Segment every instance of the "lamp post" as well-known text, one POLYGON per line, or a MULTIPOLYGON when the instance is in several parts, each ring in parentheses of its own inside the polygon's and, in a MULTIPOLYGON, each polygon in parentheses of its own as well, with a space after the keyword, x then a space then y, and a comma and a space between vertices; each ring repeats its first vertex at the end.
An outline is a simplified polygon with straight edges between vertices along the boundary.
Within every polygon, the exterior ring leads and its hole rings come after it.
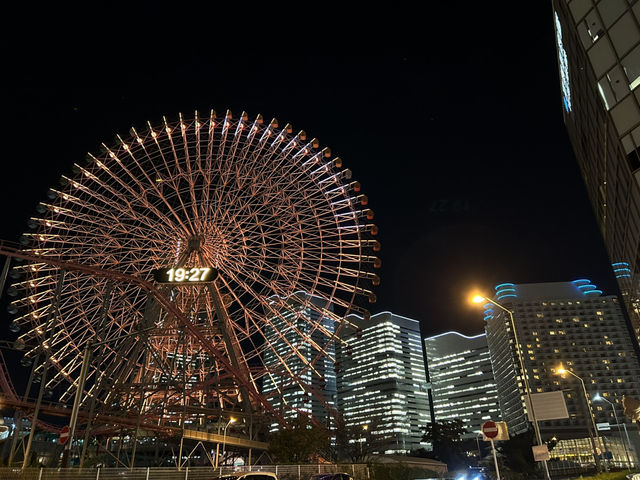
POLYGON ((622 430, 620 428, 620 423, 618 419, 614 403, 601 396, 598 392, 593 398, 594 401, 603 401, 611 405, 621 441, 624 448, 626 457, 627 465, 630 469, 632 467, 629 455, 629 449, 630 441, 626 427, 626 424, 622 423, 628 443, 626 443, 622 434, 622 430))
POLYGON ((226 463, 225 459, 226 449, 226 442, 227 428, 228 428, 230 424, 234 423, 236 420, 234 417, 230 417, 229 421, 227 423, 224 428, 223 433, 223 445, 222 458, 226 463))
MULTIPOLYGON (((363 456, 363 452, 362 445, 365 439, 364 437, 361 437, 360 442, 360 454, 361 458, 363 456)), ((364 433, 365 435, 368 429, 368 425, 366 424, 362 425, 362 429, 364 433)))
MULTIPOLYGON (((529 405, 530 414, 538 445, 543 445, 542 440, 531 397, 531 392, 520 346, 514 321, 513 314, 510 310, 501 305, 490 298, 481 295, 477 295, 473 298, 473 302, 478 304, 484 301, 486 301, 496 306, 508 314, 513 333, 517 356, 519 361, 523 382, 529 405)), ((546 480, 550 480, 550 476, 547 461, 543 460, 545 475, 546 480)))
POLYGON ((564 374, 568 373, 576 378, 580 381, 583 391, 588 413, 591 419, 591 423, 593 430, 593 435, 591 428, 588 428, 594 454, 594 458, 598 471, 601 471, 601 465, 599 459, 598 448, 603 452, 601 442, 597 432, 597 429, 589 401, 589 396, 586 389, 585 384, 582 378, 571 371, 566 369, 562 365, 555 370, 559 375, 564 376, 564 374), (593 439, 595 434, 595 440, 593 439))

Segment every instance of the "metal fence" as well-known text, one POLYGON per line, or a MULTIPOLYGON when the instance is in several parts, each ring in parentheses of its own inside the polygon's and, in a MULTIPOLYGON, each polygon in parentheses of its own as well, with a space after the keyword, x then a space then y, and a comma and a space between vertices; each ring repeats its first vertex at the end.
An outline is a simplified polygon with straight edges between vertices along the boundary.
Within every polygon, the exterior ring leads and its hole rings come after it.
POLYGON ((17 468, 0 468, 0 480, 6 480, 170 480, 213 480, 223 475, 248 471, 265 471, 277 473, 278 480, 307 480, 314 474, 344 472, 349 474, 356 480, 369 480, 369 470, 366 464, 315 464, 313 465, 282 465, 235 467, 185 467, 179 470, 174 467, 149 467, 128 469, 118 468, 65 468, 28 468, 24 470, 17 468))

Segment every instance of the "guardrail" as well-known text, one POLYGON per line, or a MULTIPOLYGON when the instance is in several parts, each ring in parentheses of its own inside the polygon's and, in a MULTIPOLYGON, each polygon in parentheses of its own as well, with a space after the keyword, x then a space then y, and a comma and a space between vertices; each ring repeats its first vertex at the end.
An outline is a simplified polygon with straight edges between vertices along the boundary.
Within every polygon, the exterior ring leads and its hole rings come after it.
POLYGON ((28 468, 23 470, 19 468, 0 468, 0 479, 5 480, 215 480, 218 476, 251 471, 264 471, 276 473, 278 480, 308 480, 313 475, 319 473, 333 473, 342 472, 347 473, 357 480, 369 480, 369 470, 366 464, 313 464, 311 465, 261 465, 242 467, 185 467, 179 470, 174 467, 145 467, 129 469, 117 468, 28 468))

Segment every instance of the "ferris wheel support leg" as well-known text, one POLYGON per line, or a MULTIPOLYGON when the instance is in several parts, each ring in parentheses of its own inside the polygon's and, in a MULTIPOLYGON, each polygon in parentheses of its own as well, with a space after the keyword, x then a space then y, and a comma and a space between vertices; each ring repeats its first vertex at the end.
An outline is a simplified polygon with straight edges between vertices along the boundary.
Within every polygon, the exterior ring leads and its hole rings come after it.
MULTIPOLYGON (((143 356, 141 365, 140 382, 140 401, 139 405, 137 418, 136 429, 133 435, 133 445, 132 449, 130 469, 133 470, 134 466, 137 447, 137 436, 140 429, 141 419, 144 403, 144 394, 145 376, 146 372, 145 370, 147 355, 147 350, 146 347, 143 356)), ((146 344, 146 338, 140 340, 146 344)))
MULTIPOLYGON (((8 462, 8 467, 12 466, 19 438, 20 431, 22 430, 22 424, 23 412, 17 410, 17 415, 13 415, 16 420, 16 426, 14 431, 14 435, 12 439, 12 443, 9 457, 8 462)), ((23 402, 24 404, 27 400, 32 387, 35 374, 35 370, 38 364, 39 364, 40 354, 38 354, 35 359, 33 363, 32 367, 23 398, 23 402)))
POLYGON ((74 437, 79 410, 82 399, 83 393, 92 351, 91 343, 87 342, 85 349, 79 378, 70 419, 69 432, 69 436, 63 452, 62 467, 65 468, 68 466, 70 450, 74 437))
MULTIPOLYGON (((101 321, 99 326, 96 330, 96 332, 103 336, 105 327, 108 321, 108 313, 111 301, 111 294, 113 287, 113 281, 109 280, 106 285, 104 297, 101 308, 101 321)), ((96 395, 94 394, 91 398, 90 410, 83 441, 83 446, 81 451, 79 467, 81 470, 83 467, 89 441, 90 432, 92 425, 92 419, 95 411, 96 403, 96 395)), ((96 359, 96 364, 101 365, 104 355, 104 351, 102 348, 96 359)), ((98 382, 97 378, 94 386, 97 392, 101 386, 104 376, 98 382)), ((95 338, 100 338, 97 334, 95 338)))
MULTIPOLYGON (((241 352, 240 352, 237 340, 231 326, 231 322, 227 311, 222 299, 216 282, 212 282, 209 289, 211 297, 219 322, 218 321, 230 359, 234 368, 240 371, 245 376, 247 381, 251 382, 251 376, 245 364, 240 365, 241 352)), ((239 383, 239 388, 241 393, 245 411, 248 415, 252 415, 252 408, 249 393, 247 387, 239 383)))
POLYGON ((45 363, 44 368, 41 379, 41 383, 38 396, 35 407, 31 424, 31 428, 26 448, 24 454, 24 458, 22 468, 23 470, 28 466, 29 462, 30 452, 35 431, 37 427, 37 421, 45 387, 47 374, 49 365, 49 358, 47 355, 47 359, 45 363))

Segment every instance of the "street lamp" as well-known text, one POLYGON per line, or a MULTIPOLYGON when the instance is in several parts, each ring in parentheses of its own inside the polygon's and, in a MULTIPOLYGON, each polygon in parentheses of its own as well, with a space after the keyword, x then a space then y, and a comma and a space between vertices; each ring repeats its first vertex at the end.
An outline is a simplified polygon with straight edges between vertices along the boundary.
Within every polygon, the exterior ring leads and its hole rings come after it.
MULTIPOLYGON (((361 437, 360 442, 360 454, 361 458, 363 454, 362 445, 362 444, 365 440, 365 438, 363 437, 361 437)), ((365 425, 362 425, 362 431, 366 433, 368 429, 368 425, 367 424, 363 424, 365 425)))
POLYGON ((586 389, 585 384, 582 378, 571 371, 566 369, 561 365, 556 369, 556 373, 560 375, 564 378, 564 375, 568 373, 576 378, 580 381, 583 390, 588 412, 590 416, 593 430, 593 435, 591 428, 588 428, 594 454, 594 458, 598 471, 601 471, 601 467, 599 459, 598 448, 602 451, 601 442, 597 432, 597 429, 589 401, 589 396, 586 389), (594 434, 596 439, 594 441, 594 434))
POLYGON ((628 467, 631 468, 631 463, 629 455, 629 449, 630 441, 626 427, 626 425, 624 422, 622 425, 624 429, 628 444, 626 443, 622 434, 622 430, 620 428, 620 423, 618 419, 614 403, 601 396, 598 392, 593 398, 594 401, 603 401, 611 405, 614 415, 618 429, 620 438, 625 451, 626 458, 628 467))
MULTIPOLYGON (((475 295, 472 300, 474 303, 479 304, 486 301, 496 306, 507 313, 509 316, 515 342, 517 355, 519 362, 524 385, 529 405, 530 414, 538 445, 543 445, 541 436, 532 401, 527 372, 526 372, 523 358, 512 312, 500 304, 487 297, 479 295, 475 295)), ((550 480, 550 476, 548 468, 547 461, 543 459, 543 464, 545 472, 545 476, 547 480, 550 480)))
POLYGON ((229 420, 225 426, 223 432, 223 445, 222 458, 225 463, 226 463, 225 457, 226 451, 226 442, 227 428, 228 428, 230 424, 235 423, 236 419, 234 417, 230 417, 229 420))

